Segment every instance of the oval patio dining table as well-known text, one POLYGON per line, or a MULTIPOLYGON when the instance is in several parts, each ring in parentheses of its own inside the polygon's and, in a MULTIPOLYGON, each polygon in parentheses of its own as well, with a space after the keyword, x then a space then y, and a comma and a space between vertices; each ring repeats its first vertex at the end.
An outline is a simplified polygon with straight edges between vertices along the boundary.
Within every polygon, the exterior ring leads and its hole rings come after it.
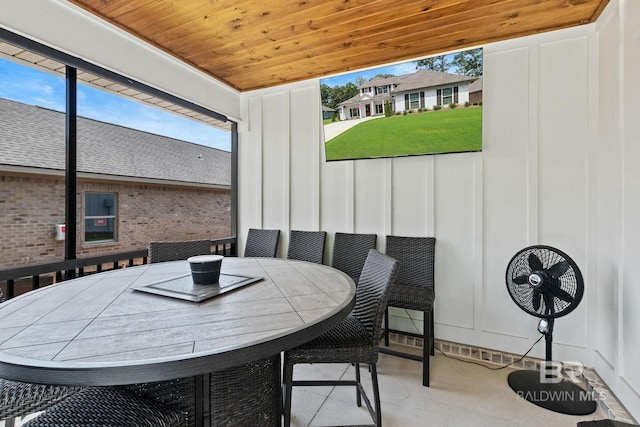
POLYGON ((314 338, 336 325, 351 311, 355 298, 355 285, 347 275, 328 266, 279 258, 242 258, 228 257, 223 260, 219 285, 192 285, 188 261, 157 263, 99 273, 47 286, 12 299, 0 305, 0 377, 21 381, 63 385, 104 386, 137 384, 193 377, 202 385, 198 389, 197 402, 196 425, 208 425, 213 412, 209 407, 209 398, 214 398, 215 391, 209 389, 209 377, 228 368, 275 357, 281 352, 314 338))

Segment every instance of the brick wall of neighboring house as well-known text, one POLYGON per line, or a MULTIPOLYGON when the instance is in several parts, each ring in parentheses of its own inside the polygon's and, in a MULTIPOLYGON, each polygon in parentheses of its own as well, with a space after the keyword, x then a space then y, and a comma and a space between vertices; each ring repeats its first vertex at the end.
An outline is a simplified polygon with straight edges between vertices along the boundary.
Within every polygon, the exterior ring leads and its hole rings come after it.
MULTIPOLYGON (((230 190, 112 181, 78 180, 78 228, 77 253, 79 257, 146 248, 151 240, 181 240, 225 238, 230 236, 230 217, 231 211, 230 190), (84 195, 85 191, 117 193, 118 220, 117 242, 85 244, 83 239, 84 207, 84 195)), ((6 268, 61 260, 64 256, 64 242, 55 240, 55 225, 64 223, 64 177, 2 173, 0 179, 0 268, 6 268)))

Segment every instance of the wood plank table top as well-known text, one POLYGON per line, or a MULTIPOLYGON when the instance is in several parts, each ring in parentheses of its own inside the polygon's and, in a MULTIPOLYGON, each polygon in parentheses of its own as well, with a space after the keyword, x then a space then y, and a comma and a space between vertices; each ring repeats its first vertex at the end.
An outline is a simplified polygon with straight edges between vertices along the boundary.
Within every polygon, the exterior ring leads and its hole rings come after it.
POLYGON ((94 274, 38 289, 0 304, 0 377, 29 382, 75 385, 119 385, 158 381, 200 375, 273 355, 314 338, 337 324, 351 311, 355 298, 355 285, 347 275, 328 266, 277 258, 228 258, 223 259, 222 273, 258 277, 262 280, 199 303, 137 291, 133 288, 189 273, 188 261, 157 263, 94 274))

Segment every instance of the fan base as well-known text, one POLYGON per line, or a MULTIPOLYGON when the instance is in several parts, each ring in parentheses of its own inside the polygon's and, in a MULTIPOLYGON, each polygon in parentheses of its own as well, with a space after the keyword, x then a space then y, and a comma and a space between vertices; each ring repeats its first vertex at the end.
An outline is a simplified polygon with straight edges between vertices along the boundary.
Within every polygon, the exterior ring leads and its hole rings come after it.
POLYGON ((508 380, 509 386, 522 398, 541 407, 555 412, 572 415, 586 415, 591 414, 596 411, 596 403, 594 393, 585 390, 573 382, 563 380, 559 382, 540 382, 540 371, 524 370, 520 370, 509 373, 508 380))

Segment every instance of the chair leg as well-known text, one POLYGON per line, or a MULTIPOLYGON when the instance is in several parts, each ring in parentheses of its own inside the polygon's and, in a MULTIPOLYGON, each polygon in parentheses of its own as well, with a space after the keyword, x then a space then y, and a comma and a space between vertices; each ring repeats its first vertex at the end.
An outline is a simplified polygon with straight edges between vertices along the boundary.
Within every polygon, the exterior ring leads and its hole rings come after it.
POLYGON ((372 385, 374 397, 374 401, 376 418, 375 422, 377 427, 382 427, 381 406, 378 382, 377 372, 377 368, 375 363, 370 365, 371 371, 372 385))
POLYGON ((430 314, 424 311, 423 324, 423 355, 422 359, 423 365, 423 386, 429 387, 430 354, 432 345, 431 344, 431 335, 432 331, 431 327, 430 314))
POLYGON ((434 330, 435 332, 434 325, 434 311, 432 306, 432 310, 430 312, 430 338, 429 336, 430 344, 430 353, 432 356, 435 355, 435 337, 434 330))
POLYGON ((384 345, 388 347, 389 345, 389 319, 388 308, 385 308, 384 317, 384 323, 385 327, 384 332, 384 345))
POLYGON ((284 427, 289 427, 291 420, 291 404, 292 394, 293 384, 292 386, 293 378, 293 365, 287 366, 289 365, 285 364, 283 370, 283 375, 284 385, 283 389, 284 399, 284 427))
MULTIPOLYGON (((355 377, 357 384, 361 384, 360 370, 360 366, 358 362, 354 364, 355 368, 355 377)), ((360 389, 357 385, 356 388, 356 393, 357 407, 361 407, 362 403, 361 392, 360 394, 360 389)))

